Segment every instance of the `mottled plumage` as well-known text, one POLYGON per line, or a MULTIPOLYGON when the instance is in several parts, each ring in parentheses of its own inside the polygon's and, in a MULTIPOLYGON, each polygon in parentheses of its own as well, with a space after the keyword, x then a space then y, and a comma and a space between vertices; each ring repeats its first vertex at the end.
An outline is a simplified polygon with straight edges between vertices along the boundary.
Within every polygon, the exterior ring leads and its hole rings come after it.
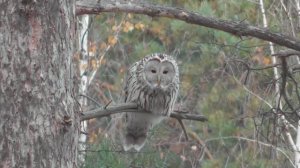
POLYGON ((142 148, 147 137, 147 133, 150 128, 161 121, 165 116, 169 116, 173 109, 177 96, 179 88, 179 76, 178 67, 174 58, 165 54, 156 53, 145 57, 141 60, 133 64, 128 71, 125 81, 124 94, 123 102, 135 102, 143 109, 149 113, 125 113, 123 117, 125 118, 123 137, 123 144, 125 151, 133 148, 138 151, 142 148))

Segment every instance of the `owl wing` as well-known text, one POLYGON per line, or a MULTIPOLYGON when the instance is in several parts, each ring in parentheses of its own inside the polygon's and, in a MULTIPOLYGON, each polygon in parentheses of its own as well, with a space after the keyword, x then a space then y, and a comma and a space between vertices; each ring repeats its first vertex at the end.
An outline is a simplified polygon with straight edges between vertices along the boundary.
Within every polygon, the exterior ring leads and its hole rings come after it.
POLYGON ((139 62, 136 62, 129 68, 126 75, 124 84, 123 89, 123 102, 130 102, 134 101, 133 98, 134 97, 133 94, 135 94, 136 90, 135 90, 137 82, 136 71, 138 63, 139 62))
MULTIPOLYGON (((148 130, 150 125, 151 125, 150 121, 148 118, 150 117, 144 116, 147 114, 141 113, 123 113, 123 116, 125 119, 126 126, 122 136, 124 137, 123 146, 125 151, 129 150, 133 148, 138 151, 144 146, 146 140, 147 134, 147 130, 148 130)), ((138 87, 137 75, 136 74, 138 62, 137 62, 131 66, 128 70, 124 81, 123 94, 123 102, 133 102, 137 101, 140 87, 138 87)))

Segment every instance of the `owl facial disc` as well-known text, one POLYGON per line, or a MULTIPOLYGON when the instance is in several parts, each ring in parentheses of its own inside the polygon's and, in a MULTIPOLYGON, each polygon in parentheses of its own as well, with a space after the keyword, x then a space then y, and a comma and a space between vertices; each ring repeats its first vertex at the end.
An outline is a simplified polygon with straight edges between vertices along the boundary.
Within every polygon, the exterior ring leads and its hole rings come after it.
POLYGON ((175 69, 173 64, 167 60, 162 60, 164 61, 159 60, 158 57, 154 57, 154 58, 148 61, 145 66, 144 72, 144 76, 147 83, 151 88, 156 89, 166 90, 168 87, 173 81, 175 77, 175 69))

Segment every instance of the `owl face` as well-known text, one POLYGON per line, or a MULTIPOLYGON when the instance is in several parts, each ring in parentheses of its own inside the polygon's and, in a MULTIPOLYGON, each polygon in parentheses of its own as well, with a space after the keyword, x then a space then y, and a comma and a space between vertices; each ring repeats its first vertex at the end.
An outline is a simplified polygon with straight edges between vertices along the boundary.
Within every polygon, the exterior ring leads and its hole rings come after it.
POLYGON ((176 70, 174 66, 171 62, 167 60, 162 60, 161 62, 161 59, 153 58, 154 59, 150 59, 146 64, 144 70, 145 79, 148 84, 151 88, 155 89, 155 88, 164 90, 168 88, 169 84, 171 84, 175 78, 176 70))

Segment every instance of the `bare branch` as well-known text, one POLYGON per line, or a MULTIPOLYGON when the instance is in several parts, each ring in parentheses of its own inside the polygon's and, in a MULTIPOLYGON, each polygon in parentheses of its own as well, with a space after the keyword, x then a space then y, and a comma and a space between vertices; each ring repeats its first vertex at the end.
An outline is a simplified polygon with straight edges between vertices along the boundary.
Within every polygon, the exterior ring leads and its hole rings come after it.
POLYGON ((95 2, 79 1, 76 2, 76 15, 91 14, 99 14, 105 12, 123 12, 139 14, 147 15, 153 17, 164 17, 176 19, 184 21, 188 23, 199 25, 227 32, 240 37, 243 36, 250 36, 275 43, 279 45, 283 46, 300 51, 300 41, 295 38, 291 37, 278 33, 274 33, 266 28, 261 28, 250 25, 244 22, 239 22, 222 20, 209 17, 205 17, 199 14, 182 9, 178 8, 166 7, 155 5, 143 3, 128 2, 120 1, 110 1, 102 0, 98 3, 95 2))
POLYGON ((241 60, 235 59, 232 60, 232 61, 241 63, 246 66, 246 67, 248 71, 253 70, 263 70, 276 67, 280 65, 281 64, 272 64, 267 66, 261 67, 252 67, 247 63, 241 60))
MULTIPOLYGON (((274 114, 277 114, 280 119, 284 124, 284 126, 286 127, 286 131, 288 128, 292 128, 296 133, 297 131, 296 127, 291 124, 285 117, 286 116, 276 113, 276 112, 272 105, 268 101, 261 97, 257 94, 250 90, 244 85, 234 76, 233 77, 234 79, 237 83, 238 84, 243 87, 243 89, 249 93, 250 94, 257 98, 267 105, 267 106, 271 108, 274 114)), ((288 130, 286 133, 284 133, 288 136, 286 137, 291 137, 291 135, 288 130)))
POLYGON ((280 98, 282 95, 284 99, 289 108, 295 113, 297 114, 297 113, 292 105, 289 100, 286 93, 287 78, 289 75, 287 61, 286 62, 286 57, 279 57, 281 58, 282 68, 282 72, 281 76, 282 78, 282 82, 281 86, 282 85, 280 89, 280 98))
MULTIPOLYGON (((99 108, 86 112, 84 112, 80 119, 81 121, 88 120, 94 118, 100 118, 110 116, 110 115, 125 112, 140 112, 145 110, 139 110, 139 108, 137 104, 133 103, 123 103, 125 104, 113 105, 109 106, 104 109, 105 108, 99 108)), ((205 116, 201 115, 189 114, 185 112, 179 110, 175 110, 171 113, 170 117, 181 120, 182 119, 192 120, 201 121, 203 122, 208 120, 205 116)))
POLYGON ((184 133, 186 140, 187 142, 188 140, 188 136, 184 125, 182 121, 182 120, 177 118, 177 120, 179 123, 184 133))
POLYGON ((198 136, 198 134, 192 131, 189 131, 189 134, 191 138, 195 140, 202 146, 204 150, 203 150, 204 152, 207 156, 209 160, 214 160, 214 157, 213 156, 207 147, 206 143, 198 136))
POLYGON ((287 50, 282 50, 274 54, 272 54, 272 56, 283 57, 295 56, 294 55, 300 56, 300 52, 298 51, 293 50, 289 49, 287 50))
POLYGON ((254 139, 250 139, 246 137, 232 136, 228 136, 226 137, 220 137, 207 139, 205 142, 205 144, 207 144, 214 141, 218 141, 223 140, 221 141, 227 140, 231 140, 233 139, 246 141, 256 143, 260 145, 262 145, 266 147, 269 147, 276 150, 285 156, 288 160, 288 162, 289 160, 291 164, 294 168, 294 164, 287 152, 281 148, 277 146, 275 146, 271 144, 267 143, 254 139))
MULTIPOLYGON (((289 77, 295 85, 297 98, 300 100, 300 96, 298 90, 298 85, 296 81, 290 72, 289 69, 286 58, 287 59, 290 56, 300 56, 300 52, 293 50, 290 49, 286 50, 281 50, 271 56, 275 56, 281 59, 282 69, 281 78, 282 76, 282 85, 280 91, 280 96, 283 96, 284 99, 289 108, 296 114, 299 116, 299 115, 293 107, 292 104, 288 98, 286 92, 287 78, 289 77)), ((291 68, 293 72, 296 67, 292 68, 291 68)))
POLYGON ((94 103, 99 107, 103 106, 100 104, 94 99, 89 96, 81 94, 77 95, 83 97, 84 97, 88 99, 94 103))

